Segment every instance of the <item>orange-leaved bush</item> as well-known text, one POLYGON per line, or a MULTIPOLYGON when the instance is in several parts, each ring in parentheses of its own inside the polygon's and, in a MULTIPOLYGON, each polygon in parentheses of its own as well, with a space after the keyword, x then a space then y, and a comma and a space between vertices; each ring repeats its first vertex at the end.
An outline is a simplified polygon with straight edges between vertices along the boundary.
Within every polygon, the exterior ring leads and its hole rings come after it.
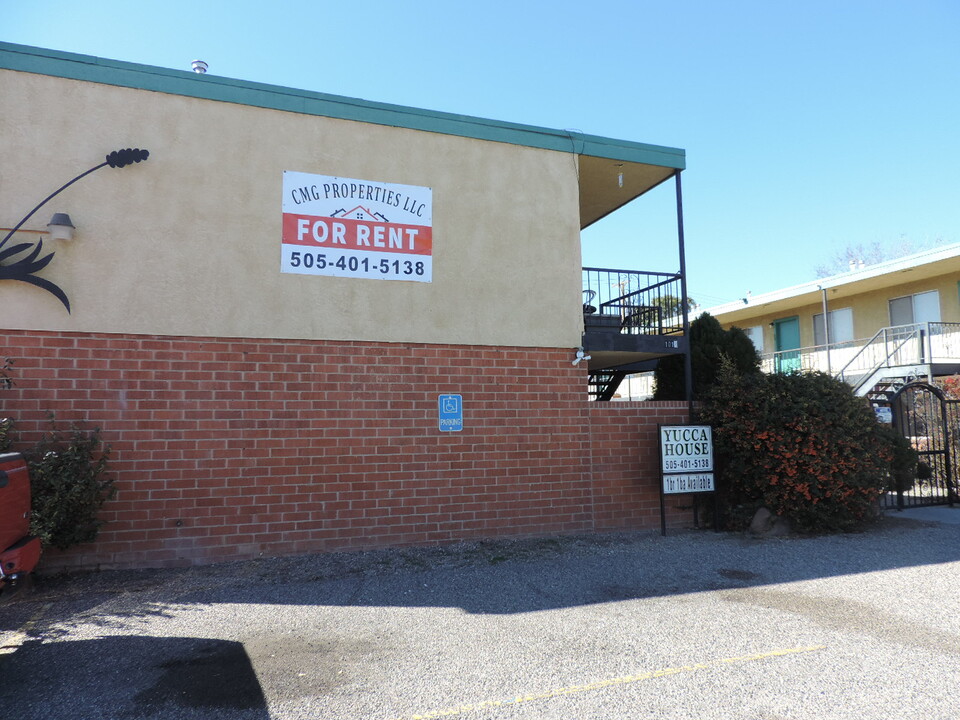
POLYGON ((731 526, 744 526, 760 506, 788 519, 796 530, 810 532, 855 530, 876 517, 878 497, 887 489, 895 449, 888 432, 879 424, 865 399, 855 396, 850 386, 823 373, 763 374, 741 375, 725 362, 716 384, 703 400, 700 419, 712 425, 719 472, 718 483, 731 526))

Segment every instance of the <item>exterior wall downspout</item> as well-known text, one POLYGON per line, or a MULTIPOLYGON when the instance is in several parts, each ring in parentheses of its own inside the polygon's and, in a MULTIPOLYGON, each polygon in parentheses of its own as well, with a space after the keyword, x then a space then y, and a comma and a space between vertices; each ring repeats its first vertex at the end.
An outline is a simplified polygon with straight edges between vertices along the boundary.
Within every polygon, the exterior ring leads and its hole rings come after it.
POLYGON ((829 327, 828 305, 827 294, 827 289, 822 286, 818 286, 822 294, 822 306, 824 330, 824 336, 826 351, 827 373, 832 375, 832 368, 830 354, 831 341, 829 327))
POLYGON ((681 171, 677 170, 675 173, 679 254, 681 285, 681 305, 683 325, 683 333, 685 341, 684 358, 685 395, 691 420, 693 416, 693 390, 692 367, 689 325, 689 317, 687 297, 687 282, 685 256, 681 171))

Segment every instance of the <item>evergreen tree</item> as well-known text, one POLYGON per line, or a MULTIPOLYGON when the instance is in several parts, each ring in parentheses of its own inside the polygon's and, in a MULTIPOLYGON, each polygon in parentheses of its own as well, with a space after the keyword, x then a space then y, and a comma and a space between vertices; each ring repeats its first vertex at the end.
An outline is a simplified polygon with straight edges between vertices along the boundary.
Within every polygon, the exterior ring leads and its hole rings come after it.
MULTIPOLYGON (((691 322, 689 336, 693 377, 693 399, 700 399, 705 392, 716 384, 722 357, 728 358, 736 372, 743 375, 759 372, 760 358, 752 342, 743 330, 735 327, 724 331, 717 319, 707 313, 691 322)), ((682 355, 662 358, 654 372, 655 384, 654 400, 685 400, 684 364, 682 355)))

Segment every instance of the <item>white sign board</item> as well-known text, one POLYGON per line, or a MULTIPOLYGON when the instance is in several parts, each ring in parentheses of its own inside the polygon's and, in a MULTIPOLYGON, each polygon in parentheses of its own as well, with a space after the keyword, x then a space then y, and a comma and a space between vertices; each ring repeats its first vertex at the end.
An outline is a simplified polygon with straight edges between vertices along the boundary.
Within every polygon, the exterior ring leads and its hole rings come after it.
POLYGON ((707 425, 664 426, 660 427, 661 473, 678 473, 694 471, 714 471, 712 432, 712 427, 707 425))
POLYGON ((701 473, 699 474, 680 474, 664 475, 663 480, 663 493, 668 494, 692 493, 701 492, 712 492, 715 490, 713 473, 701 473))
POLYGON ((356 278, 432 282, 432 188, 284 171, 282 211, 281 272, 356 278))
POLYGON ((712 427, 708 425, 662 425, 659 429, 662 483, 663 495, 672 494, 710 492, 714 492, 714 462, 712 432, 712 427))
POLYGON ((874 410, 876 418, 880 423, 893 424, 892 408, 888 406, 874 406, 874 410))

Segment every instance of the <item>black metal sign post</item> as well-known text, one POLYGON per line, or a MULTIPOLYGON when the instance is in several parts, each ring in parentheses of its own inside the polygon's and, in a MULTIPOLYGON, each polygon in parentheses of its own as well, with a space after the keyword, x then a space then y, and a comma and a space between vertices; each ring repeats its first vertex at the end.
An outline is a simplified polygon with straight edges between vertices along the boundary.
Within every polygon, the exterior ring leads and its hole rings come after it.
POLYGON ((661 533, 666 536, 666 496, 676 494, 689 494, 715 492, 712 427, 708 425, 659 425, 659 447, 661 476, 660 491, 661 533))

